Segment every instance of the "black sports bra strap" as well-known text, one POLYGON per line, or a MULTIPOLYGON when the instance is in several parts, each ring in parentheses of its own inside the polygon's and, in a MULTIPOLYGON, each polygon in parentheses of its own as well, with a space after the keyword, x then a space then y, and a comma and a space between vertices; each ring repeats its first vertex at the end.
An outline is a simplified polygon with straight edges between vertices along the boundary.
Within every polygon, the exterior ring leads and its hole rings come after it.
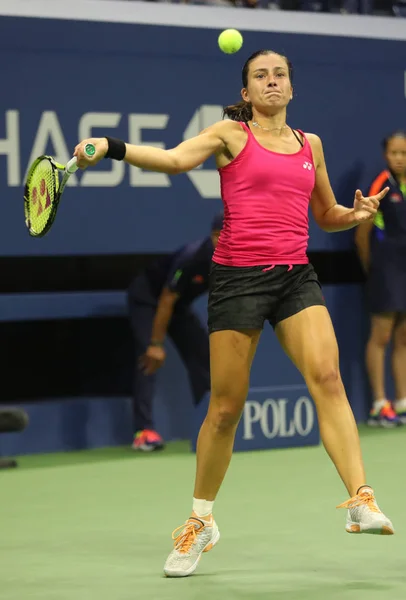
POLYGON ((300 139, 296 133, 296 132, 292 127, 291 129, 294 135, 300 144, 302 148, 304 145, 303 141, 300 139))

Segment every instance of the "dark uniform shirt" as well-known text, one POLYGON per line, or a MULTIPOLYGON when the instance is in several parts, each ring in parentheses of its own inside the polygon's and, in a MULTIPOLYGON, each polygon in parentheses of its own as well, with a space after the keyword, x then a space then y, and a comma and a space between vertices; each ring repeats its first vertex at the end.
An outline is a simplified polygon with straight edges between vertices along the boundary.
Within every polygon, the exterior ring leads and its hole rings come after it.
POLYGON ((379 174, 373 183, 369 191, 369 195, 375 195, 387 186, 391 189, 381 202, 379 210, 374 221, 374 226, 371 231, 371 262, 367 282, 367 288, 369 307, 371 314, 381 314, 390 312, 401 313, 406 312, 406 262, 404 258, 406 249, 406 186, 400 185, 390 172, 386 170, 379 174))
POLYGON ((164 287, 180 295, 177 305, 189 305, 198 297, 208 291, 209 275, 214 247, 210 236, 201 240, 182 246, 173 253, 158 260, 153 263, 146 269, 145 274, 150 286, 151 292, 158 299, 164 287))
POLYGON ((380 241, 385 240, 402 245, 406 246, 406 185, 398 183, 388 169, 379 174, 372 184, 369 191, 369 196, 375 195, 388 186, 390 190, 380 204, 380 208, 375 219, 372 234, 375 239, 380 241))

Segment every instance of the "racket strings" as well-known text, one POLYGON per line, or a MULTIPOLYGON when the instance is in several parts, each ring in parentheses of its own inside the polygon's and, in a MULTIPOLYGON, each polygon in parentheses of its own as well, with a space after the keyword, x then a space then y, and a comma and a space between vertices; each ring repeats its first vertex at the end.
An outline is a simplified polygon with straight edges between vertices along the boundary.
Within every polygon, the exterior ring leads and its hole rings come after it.
POLYGON ((48 159, 44 158, 35 166, 32 172, 27 186, 26 209, 26 219, 28 219, 30 228, 33 233, 40 234, 45 228, 48 222, 53 203, 56 195, 59 182, 56 170, 48 159))

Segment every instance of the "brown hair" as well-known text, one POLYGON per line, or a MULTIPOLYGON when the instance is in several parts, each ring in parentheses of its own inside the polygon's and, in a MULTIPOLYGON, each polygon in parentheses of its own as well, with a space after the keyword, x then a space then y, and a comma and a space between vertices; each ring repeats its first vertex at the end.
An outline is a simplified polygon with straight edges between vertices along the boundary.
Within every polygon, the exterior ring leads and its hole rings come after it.
MULTIPOLYGON (((243 100, 236 104, 227 106, 223 110, 223 117, 228 116, 231 120, 247 122, 252 119, 253 116, 251 103, 250 103, 243 100)), ((250 56, 245 63, 242 70, 242 83, 244 88, 246 88, 248 83, 248 76, 249 66, 252 61, 259 56, 274 54, 281 56, 286 61, 288 68, 290 82, 292 83, 293 79, 293 66, 286 56, 280 55, 276 52, 271 50, 262 49, 262 50, 257 51, 250 56)))

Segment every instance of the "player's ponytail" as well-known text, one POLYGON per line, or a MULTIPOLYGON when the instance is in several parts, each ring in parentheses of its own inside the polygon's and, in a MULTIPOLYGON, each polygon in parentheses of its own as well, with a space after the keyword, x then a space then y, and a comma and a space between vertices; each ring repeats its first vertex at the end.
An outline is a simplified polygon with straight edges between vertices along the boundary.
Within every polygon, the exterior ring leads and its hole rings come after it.
POLYGON ((252 119, 253 116, 251 103, 243 101, 239 102, 239 103, 225 107, 223 110, 223 118, 226 117, 234 121, 238 121, 247 122, 252 119))

